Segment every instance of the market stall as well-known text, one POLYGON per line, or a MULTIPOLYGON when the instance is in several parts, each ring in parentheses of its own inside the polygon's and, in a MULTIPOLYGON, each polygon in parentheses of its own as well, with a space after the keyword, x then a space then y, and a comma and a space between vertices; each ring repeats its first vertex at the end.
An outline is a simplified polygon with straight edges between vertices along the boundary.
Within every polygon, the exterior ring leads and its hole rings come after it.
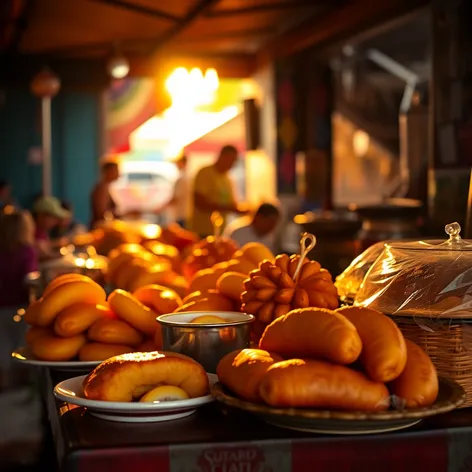
POLYGON ((177 227, 122 231, 119 223, 90 243, 108 259, 103 286, 83 274, 63 274, 51 280, 41 297, 26 310, 23 321, 30 325, 26 338, 27 344, 13 354, 18 361, 41 369, 42 390, 59 464, 63 471, 126 470, 199 471, 203 472, 323 470, 442 471, 468 470, 472 443, 472 413, 465 407, 470 404, 469 376, 455 368, 445 368, 444 362, 467 349, 467 339, 456 340, 456 351, 449 352, 450 334, 432 330, 435 322, 467 320, 469 284, 465 276, 470 243, 461 239, 458 224, 447 225, 448 240, 388 243, 365 252, 337 281, 317 261, 307 259, 317 240, 308 232, 301 236, 299 254, 274 256, 263 244, 251 243, 239 247, 234 241, 219 235, 218 215, 214 215, 215 235, 202 240, 177 227), (398 316, 416 319, 419 331, 429 326, 435 337, 432 347, 423 335, 418 337, 398 316))

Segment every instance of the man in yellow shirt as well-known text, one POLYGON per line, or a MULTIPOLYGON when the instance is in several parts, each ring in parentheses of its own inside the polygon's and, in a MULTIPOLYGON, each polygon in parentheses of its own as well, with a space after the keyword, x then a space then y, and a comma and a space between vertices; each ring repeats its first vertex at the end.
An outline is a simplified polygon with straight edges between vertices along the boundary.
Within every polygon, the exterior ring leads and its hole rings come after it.
POLYGON ((237 203, 235 199, 232 183, 228 173, 235 164, 238 158, 238 151, 234 146, 226 145, 221 150, 215 163, 209 166, 203 168, 197 173, 194 184, 193 193, 193 208, 191 222, 192 230, 202 237, 213 234, 213 227, 211 216, 213 212, 218 212, 225 218, 228 213, 236 213, 240 214, 245 212, 237 203))

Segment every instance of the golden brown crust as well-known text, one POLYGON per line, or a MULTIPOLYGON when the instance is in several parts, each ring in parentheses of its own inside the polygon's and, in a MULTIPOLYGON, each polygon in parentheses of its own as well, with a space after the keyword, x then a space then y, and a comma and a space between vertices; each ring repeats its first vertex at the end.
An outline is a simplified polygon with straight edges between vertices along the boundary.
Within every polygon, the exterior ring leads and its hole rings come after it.
POLYGON ((384 384, 371 381, 366 376, 347 367, 321 361, 294 359, 277 363, 270 367, 260 382, 259 392, 264 401, 273 407, 306 407, 351 410, 386 410, 389 405, 389 392, 384 384))
POLYGON ((259 384, 263 376, 271 365, 282 360, 282 358, 276 354, 258 349, 244 349, 229 353, 221 359, 217 367, 217 374, 220 382, 231 390, 239 397, 252 402, 260 402, 261 400, 259 393, 259 384))
POLYGON ((332 362, 342 364, 351 364, 357 360, 362 350, 362 343, 354 325, 343 316, 336 312, 327 309, 315 308, 305 308, 292 311, 274 321, 265 329, 259 344, 259 348, 271 352, 275 352, 285 357, 323 358, 332 362))
POLYGON ((347 318, 356 328, 362 341, 363 349, 361 356, 362 363, 367 373, 372 380, 385 383, 393 380, 399 376, 405 367, 407 359, 407 351, 405 341, 403 335, 398 327, 392 319, 378 311, 367 308, 359 307, 345 307, 337 310, 341 314, 347 318))
POLYGON ((137 399, 155 387, 161 385, 170 385, 182 388, 190 398, 200 397, 207 394, 209 389, 208 377, 202 366, 190 358, 176 353, 154 351, 152 352, 123 354, 112 358, 105 361, 86 377, 84 381, 84 393, 87 399, 120 402, 130 402, 137 399))
POLYGON ((433 404, 437 397, 439 389, 438 377, 435 367, 430 358, 422 348, 410 341, 406 339, 407 357, 406 365, 401 375, 390 384, 392 392, 397 398, 397 400, 403 404, 408 408, 415 408, 428 406, 433 404))

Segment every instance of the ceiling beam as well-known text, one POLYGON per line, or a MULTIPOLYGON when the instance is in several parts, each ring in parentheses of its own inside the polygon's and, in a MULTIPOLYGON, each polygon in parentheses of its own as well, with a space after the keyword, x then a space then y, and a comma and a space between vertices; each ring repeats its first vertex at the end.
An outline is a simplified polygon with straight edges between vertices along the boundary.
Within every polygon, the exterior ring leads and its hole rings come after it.
POLYGON ((217 17, 241 15, 256 13, 261 13, 279 10, 294 10, 298 8, 316 7, 317 5, 329 3, 325 0, 287 0, 283 1, 278 1, 271 3, 250 6, 238 8, 228 8, 214 9, 205 13, 205 17, 217 17))
POLYGON ((380 2, 371 2, 371 0, 354 0, 345 2, 336 8, 331 8, 321 15, 310 20, 296 28, 289 31, 269 43, 258 53, 258 63, 262 64, 273 58, 288 56, 315 46, 320 46, 349 38, 361 31, 374 27, 419 8, 428 3, 428 0, 412 0, 408 1, 398 0, 384 0, 380 2))
POLYGON ((181 20, 179 17, 162 10, 155 9, 143 6, 138 4, 130 3, 124 0, 92 0, 98 3, 102 3, 105 4, 137 13, 152 17, 166 20, 174 22, 177 22, 181 20))
POLYGON ((213 6, 221 0, 200 0, 187 13, 175 26, 168 31, 162 35, 157 45, 154 49, 151 55, 152 58, 156 58, 159 53, 161 48, 168 42, 184 30, 198 18, 206 12, 209 8, 213 6))
MULTIPOLYGON (((219 33, 201 35, 195 38, 191 38, 173 43, 168 47, 172 50, 181 48, 182 44, 195 43, 201 43, 211 41, 238 39, 251 39, 263 36, 274 36, 276 32, 273 27, 259 27, 261 28, 243 29, 219 33)), ((70 55, 82 54, 82 57, 100 50, 112 50, 112 43, 108 42, 95 42, 90 44, 67 46, 42 50, 30 54, 37 54, 66 57, 70 55)), ((129 49, 143 45, 148 45, 150 50, 161 37, 152 38, 131 38, 120 41, 120 49, 124 54, 129 49)))

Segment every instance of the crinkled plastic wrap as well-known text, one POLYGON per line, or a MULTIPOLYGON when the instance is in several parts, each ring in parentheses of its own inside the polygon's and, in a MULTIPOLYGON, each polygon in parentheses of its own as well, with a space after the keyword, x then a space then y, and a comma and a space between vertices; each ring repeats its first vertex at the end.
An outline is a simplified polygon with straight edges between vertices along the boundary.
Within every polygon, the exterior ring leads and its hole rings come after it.
POLYGON ((369 248, 352 261, 348 268, 336 278, 335 285, 338 291, 339 296, 341 300, 346 303, 353 302, 361 284, 368 271, 382 253, 384 249, 385 243, 381 242, 374 245, 369 248))
POLYGON ((391 315, 399 315, 437 319, 472 318, 472 242, 460 239, 460 227, 456 222, 446 226, 446 232, 450 237, 448 241, 438 244, 430 242, 392 243, 386 244, 382 253, 369 270, 356 295, 355 304, 372 308, 391 315))

